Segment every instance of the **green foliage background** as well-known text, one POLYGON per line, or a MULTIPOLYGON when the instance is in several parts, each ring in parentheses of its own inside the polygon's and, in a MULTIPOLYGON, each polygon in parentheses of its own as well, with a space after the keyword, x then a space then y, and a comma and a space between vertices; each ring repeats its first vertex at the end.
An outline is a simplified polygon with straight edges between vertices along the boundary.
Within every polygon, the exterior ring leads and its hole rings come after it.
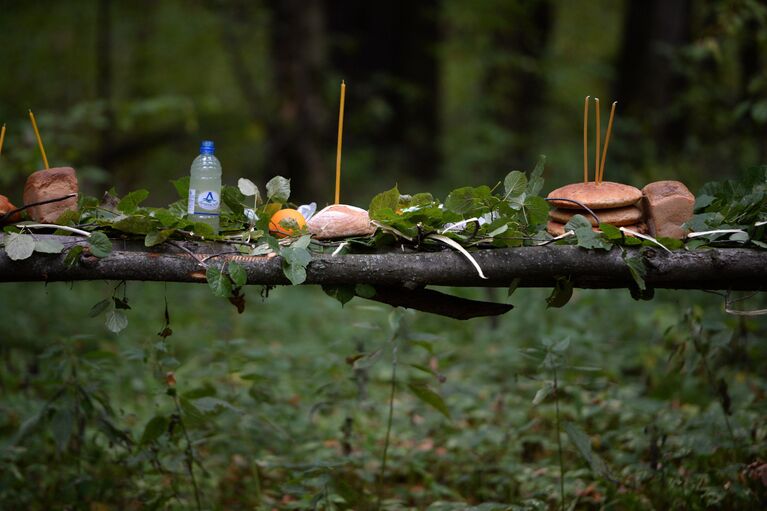
MULTIPOLYGON (((511 301, 517 307, 503 318, 462 323, 389 309, 355 298, 342 308, 318 289, 273 289, 264 301, 249 287, 244 315, 204 286, 138 283, 79 283, 75 284, 3 284, 0 314, 0 506, 4 509, 559 509, 761 509, 767 498, 764 318, 725 315, 720 297, 700 292, 658 292, 653 302, 634 302, 627 291, 578 291, 564 309, 546 309, 547 290, 518 290, 508 299, 502 291, 451 290, 467 296, 511 301)), ((439 39, 420 41, 436 70, 436 86, 385 69, 348 80, 357 68, 336 57, 362 44, 341 29, 330 1, 284 2, 301 12, 319 8, 327 25, 319 74, 311 75, 310 95, 292 94, 277 75, 284 57, 274 39, 279 1, 27 2, 0 2, 0 121, 9 125, 0 165, 0 191, 19 203, 25 177, 41 165, 25 110, 35 110, 52 165, 74 164, 84 191, 97 196, 114 185, 121 192, 149 188, 153 206, 165 206, 176 197, 169 180, 185 175, 201 138, 215 138, 228 185, 245 176, 260 184, 281 171, 282 160, 272 159, 278 131, 289 134, 287 148, 303 153, 302 141, 315 137, 321 164, 289 167, 298 203, 331 199, 337 84, 345 76, 349 85, 343 185, 345 202, 367 205, 372 195, 397 183, 402 192, 428 190, 440 197, 460 186, 494 185, 515 168, 530 169, 539 153, 547 154, 546 189, 580 178, 582 98, 589 93, 610 103, 627 60, 621 51, 631 1, 518 2, 499 0, 425 2, 425 16, 437 21, 439 39), (274 122, 320 98, 319 135, 274 122), (432 99, 436 121, 432 132, 401 124, 398 112, 432 99), (522 51, 522 41, 537 40, 536 8, 550 8, 550 25, 541 51, 522 51), (523 76, 541 85, 539 96, 527 99, 523 76), (423 144, 437 146, 432 160, 412 156, 423 144)), ((690 38, 677 46, 654 48, 683 83, 664 104, 622 96, 608 162, 608 178, 641 186, 652 179, 683 179, 694 192, 707 180, 738 176, 743 168, 766 162, 765 6, 752 0, 688 1, 690 38), (756 47, 756 73, 743 55, 756 47), (658 133, 681 120, 682 130, 658 133)), ((743 308, 764 308, 762 296, 744 297, 743 308)))

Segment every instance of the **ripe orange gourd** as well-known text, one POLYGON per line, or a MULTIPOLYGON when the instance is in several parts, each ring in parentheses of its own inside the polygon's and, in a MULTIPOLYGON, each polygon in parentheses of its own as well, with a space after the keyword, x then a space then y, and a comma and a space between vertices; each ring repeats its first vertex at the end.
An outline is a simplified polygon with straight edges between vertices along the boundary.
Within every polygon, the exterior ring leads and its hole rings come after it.
POLYGON ((298 210, 288 208, 277 211, 270 219, 269 228, 270 233, 279 238, 298 235, 306 226, 306 222, 302 214, 298 210))

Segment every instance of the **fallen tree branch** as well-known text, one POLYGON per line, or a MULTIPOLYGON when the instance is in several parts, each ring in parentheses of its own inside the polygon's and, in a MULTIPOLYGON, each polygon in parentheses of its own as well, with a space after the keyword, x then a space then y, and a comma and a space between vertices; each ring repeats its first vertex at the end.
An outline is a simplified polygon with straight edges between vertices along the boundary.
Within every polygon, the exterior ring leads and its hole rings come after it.
MULTIPOLYGON (((342 285, 349 284, 365 284, 397 288, 418 289, 428 285, 468 287, 505 287, 518 278, 520 287, 552 287, 558 277, 569 277, 576 288, 628 288, 634 283, 620 250, 583 250, 575 246, 550 246, 480 250, 471 252, 488 279, 482 279, 463 256, 453 251, 405 253, 401 252, 315 256, 307 268, 306 284, 342 285)), ((183 250, 168 244, 147 248, 137 241, 113 240, 114 252, 101 260, 85 254, 80 262, 68 268, 64 263, 64 254, 36 254, 22 261, 13 261, 0 249, 0 282, 100 280, 132 280, 182 282, 205 282, 205 275, 195 258, 183 250)), ((644 255, 647 272, 645 280, 649 287, 678 289, 767 290, 767 250, 726 248, 667 252, 645 248, 644 255)), ((220 255, 208 264, 221 265, 233 257, 247 270, 249 284, 276 285, 290 284, 282 272, 280 257, 220 255)), ((176 242, 189 252, 203 256, 229 251, 229 247, 221 244, 197 242, 176 242)), ((84 237, 35 235, 40 239, 85 243, 84 237)))

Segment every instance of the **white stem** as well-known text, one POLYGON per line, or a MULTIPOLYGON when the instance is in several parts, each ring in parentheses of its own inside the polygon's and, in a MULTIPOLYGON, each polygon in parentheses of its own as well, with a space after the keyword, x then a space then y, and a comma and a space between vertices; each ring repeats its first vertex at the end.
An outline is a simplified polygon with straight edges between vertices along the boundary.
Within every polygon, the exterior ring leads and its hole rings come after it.
POLYGON ((18 224, 17 226, 20 228, 28 228, 32 229, 39 228, 54 228, 78 234, 82 236, 88 237, 92 236, 90 232, 68 226, 64 226, 52 224, 18 224))

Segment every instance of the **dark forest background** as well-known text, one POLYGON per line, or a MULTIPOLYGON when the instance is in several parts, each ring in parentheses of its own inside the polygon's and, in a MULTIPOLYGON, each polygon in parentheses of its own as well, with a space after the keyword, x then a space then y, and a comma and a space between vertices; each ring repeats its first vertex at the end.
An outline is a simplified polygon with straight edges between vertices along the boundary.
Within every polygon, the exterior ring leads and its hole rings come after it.
POLYGON ((605 120, 611 100, 620 101, 608 162, 608 178, 642 185, 652 179, 681 178, 694 189, 705 180, 735 175, 746 166, 765 162, 767 113, 767 6, 756 0, 575 0, 571 1, 441 0, 366 2, 343 0, 172 0, 152 2, 2 0, 0 22, 0 118, 9 128, 0 169, 0 184, 7 195, 18 195, 25 176, 42 166, 26 113, 29 107, 36 111, 52 165, 75 165, 88 192, 98 193, 115 184, 120 192, 148 187, 158 203, 173 193, 166 180, 185 174, 202 138, 215 139, 228 183, 245 176, 259 183, 277 174, 292 178, 296 201, 331 201, 339 86, 343 78, 348 84, 343 187, 345 200, 365 205, 372 194, 398 182, 404 190, 428 189, 440 194, 457 186, 495 182, 512 169, 529 169, 539 153, 548 155, 547 181, 554 186, 580 177, 582 105, 584 95, 601 97, 605 120))

